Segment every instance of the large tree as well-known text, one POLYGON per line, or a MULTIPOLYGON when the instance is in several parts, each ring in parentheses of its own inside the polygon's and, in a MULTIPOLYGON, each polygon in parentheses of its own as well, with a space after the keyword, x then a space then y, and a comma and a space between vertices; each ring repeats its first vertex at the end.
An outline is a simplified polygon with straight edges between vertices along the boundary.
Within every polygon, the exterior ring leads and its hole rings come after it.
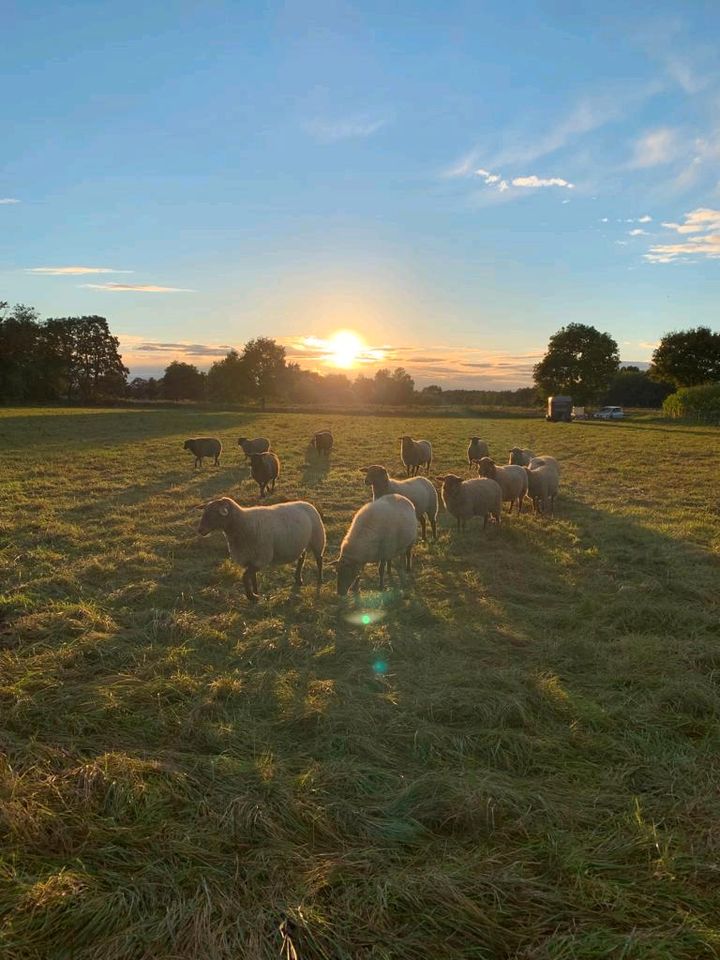
POLYGON ((165 370, 161 383, 162 396, 167 399, 174 400, 197 400, 204 398, 206 376, 193 364, 177 361, 173 361, 165 370))
POLYGON ((51 361, 49 375, 56 384, 56 388, 66 399, 92 402, 107 396, 115 396, 123 394, 128 371, 119 352, 119 340, 110 333, 107 319, 92 315, 79 317, 51 318, 44 323, 44 336, 51 361))
POLYGON ((611 336, 585 324, 571 323, 564 327, 551 337, 546 354, 533 370, 535 384, 545 396, 564 394, 571 395, 578 404, 592 403, 600 399, 613 376, 618 370, 620 361, 617 344, 611 336))
POLYGON ((260 337, 251 340, 246 343, 243 352, 242 357, 253 392, 264 403, 266 399, 279 393, 283 384, 286 369, 285 354, 285 348, 278 344, 272 338, 260 337))
POLYGON ((11 308, 7 302, 0 302, 0 399, 18 401, 42 399, 43 360, 42 330, 37 312, 32 308, 19 304, 11 308))
POLYGON ((715 333, 708 327, 698 327, 684 331, 675 331, 667 334, 663 337, 652 355, 651 373, 653 378, 671 382, 677 387, 695 386, 710 382, 720 381, 720 333, 715 333))
POLYGON ((253 384, 250 377, 246 360, 238 354, 237 350, 231 350, 224 358, 213 363, 207 375, 207 388, 209 398, 216 401, 233 402, 239 402, 251 395, 253 388, 253 384))

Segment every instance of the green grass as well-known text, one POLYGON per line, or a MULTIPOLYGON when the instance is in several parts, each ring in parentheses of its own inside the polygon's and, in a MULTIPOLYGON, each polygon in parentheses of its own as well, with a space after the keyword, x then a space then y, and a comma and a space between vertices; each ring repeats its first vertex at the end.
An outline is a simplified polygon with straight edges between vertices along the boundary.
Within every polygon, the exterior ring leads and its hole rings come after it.
POLYGON ((718 431, 640 419, 622 424, 549 425, 540 420, 399 419, 157 410, 0 410, 0 955, 7 959, 334 960, 660 958, 720 957, 720 696, 718 431), (197 537, 198 503, 221 493, 256 502, 235 442, 237 435, 268 435, 284 461, 276 497, 304 497, 322 509, 334 555, 353 512, 366 498, 357 467, 373 461, 398 469, 396 438, 407 430, 434 443, 437 470, 462 472, 467 437, 480 432, 499 459, 514 444, 558 456, 564 472, 555 522, 524 514, 485 534, 474 523, 460 536, 443 514, 439 543, 417 548, 414 577, 379 595, 368 567, 358 610, 337 598, 329 571, 319 600, 310 585, 294 593, 291 566, 260 574, 265 600, 251 608, 221 536, 197 537), (328 475, 303 465, 307 438, 330 419, 338 446, 328 475), (195 472, 182 440, 207 432, 226 444, 222 466, 195 472))

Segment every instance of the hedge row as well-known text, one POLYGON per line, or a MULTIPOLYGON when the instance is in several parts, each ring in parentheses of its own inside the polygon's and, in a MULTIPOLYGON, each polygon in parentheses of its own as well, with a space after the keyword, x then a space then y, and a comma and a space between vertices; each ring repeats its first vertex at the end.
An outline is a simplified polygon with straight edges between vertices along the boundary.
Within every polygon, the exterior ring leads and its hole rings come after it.
POLYGON ((694 419, 716 424, 720 424, 720 383, 710 383, 705 385, 682 388, 666 398, 663 404, 663 411, 665 415, 674 418, 683 418, 694 419))

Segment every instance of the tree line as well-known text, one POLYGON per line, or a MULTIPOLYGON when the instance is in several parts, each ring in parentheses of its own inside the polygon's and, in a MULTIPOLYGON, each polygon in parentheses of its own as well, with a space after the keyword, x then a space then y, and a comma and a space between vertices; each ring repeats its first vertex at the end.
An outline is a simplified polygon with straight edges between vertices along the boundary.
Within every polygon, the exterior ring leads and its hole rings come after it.
POLYGON ((470 390, 446 390, 435 384, 416 391, 414 379, 402 368, 378 370, 372 377, 360 374, 352 380, 344 373, 317 374, 287 360, 284 347, 271 338, 257 337, 213 363, 206 373, 190 362, 173 361, 159 378, 135 378, 128 382, 129 372, 120 355, 118 338, 112 335, 105 317, 89 316, 41 319, 34 308, 0 302, 0 402, 60 401, 90 403, 113 399, 210 401, 224 403, 280 401, 301 404, 365 405, 370 404, 401 406, 409 403, 533 407, 552 394, 571 394, 576 404, 607 403, 658 408, 675 389, 720 382, 720 334, 703 327, 666 334, 655 349, 649 371, 621 365, 617 343, 610 335, 585 324, 571 323, 550 337, 547 352, 533 370, 534 386, 510 391, 470 390))

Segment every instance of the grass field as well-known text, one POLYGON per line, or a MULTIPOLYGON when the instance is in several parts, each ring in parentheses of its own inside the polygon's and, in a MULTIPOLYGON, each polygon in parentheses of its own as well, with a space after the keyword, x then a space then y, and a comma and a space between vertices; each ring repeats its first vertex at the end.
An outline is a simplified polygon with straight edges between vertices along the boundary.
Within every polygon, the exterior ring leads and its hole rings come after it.
POLYGON ((718 497, 718 431, 639 419, 622 424, 547 425, 544 421, 329 417, 338 445, 328 474, 303 464, 308 436, 328 421, 307 415, 128 410, 4 409, 0 411, 0 834, 0 956, 7 958, 266 960, 439 960, 443 958, 688 958, 720 957, 720 509, 718 497), (380 595, 368 567, 360 600, 370 625, 359 624, 353 601, 338 601, 330 569, 319 599, 311 586, 292 591, 292 566, 261 573, 262 602, 251 608, 221 536, 197 537, 198 503, 221 493, 256 502, 235 442, 240 434, 270 436, 285 466, 275 497, 311 499, 325 515, 333 556, 353 512, 367 498, 358 466, 378 461, 398 471, 397 436, 407 430, 434 443, 437 471, 465 473, 464 452, 470 434, 485 436, 499 460, 514 443, 559 457, 564 476, 554 522, 523 514, 484 534, 475 522, 460 536, 443 513, 439 543, 418 547, 414 576, 380 595), (226 444, 222 467, 193 472, 184 438, 215 434, 226 444))

